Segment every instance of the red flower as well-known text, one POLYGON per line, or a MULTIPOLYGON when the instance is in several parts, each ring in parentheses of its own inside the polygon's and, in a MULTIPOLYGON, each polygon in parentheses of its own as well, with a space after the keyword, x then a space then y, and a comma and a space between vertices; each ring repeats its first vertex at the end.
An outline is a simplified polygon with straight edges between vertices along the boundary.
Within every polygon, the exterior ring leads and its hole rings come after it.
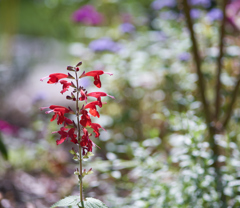
POLYGON ((80 124, 85 127, 88 126, 92 125, 91 124, 91 121, 90 116, 89 116, 87 111, 85 110, 81 110, 82 116, 81 117, 80 124))
POLYGON ((49 76, 41 78, 40 81, 42 81, 47 78, 49 78, 48 82, 47 83, 51 84, 56 83, 61 79, 66 78, 69 76, 67 74, 59 73, 52 73, 54 74, 50 74, 49 76))
POLYGON ((71 128, 68 132, 68 136, 72 139, 70 141, 74 143, 75 144, 79 143, 78 142, 76 138, 77 136, 78 135, 74 134, 75 130, 75 128, 71 128))
POLYGON ((59 133, 61 135, 60 140, 58 140, 56 141, 57 145, 61 144, 62 143, 67 139, 68 133, 66 131, 67 129, 63 127, 62 126, 58 132, 52 132, 55 133, 59 133))
POLYGON ((101 128, 106 131, 103 127, 101 127, 102 126, 96 123, 92 123, 91 126, 91 127, 93 130, 93 131, 96 135, 95 136, 96 138, 99 137, 100 133, 99 134, 99 129, 101 128))
POLYGON ((115 99, 113 96, 109 95, 104 92, 90 92, 92 93, 88 93, 87 96, 93 97, 97 98, 97 99, 99 103, 99 107, 102 107, 101 97, 108 96, 114 99, 115 99))
POLYGON ((81 78, 86 76, 90 76, 94 77, 94 82, 95 86, 98 86, 96 87, 101 88, 101 86, 100 75, 105 74, 113 75, 110 73, 108 73, 101 70, 93 70, 95 71, 86 72, 88 73, 84 73, 79 77, 81 78))
POLYGON ((64 120, 64 126, 70 125, 73 124, 73 121, 65 117, 64 120))
POLYGON ((80 144, 82 147, 86 147, 87 151, 90 152, 88 151, 92 152, 92 147, 94 144, 90 138, 89 140, 89 134, 87 130, 88 129, 83 128, 84 135, 83 135, 81 139, 80 144))
POLYGON ((89 108, 90 109, 89 112, 92 116, 96 117, 97 115, 98 119, 100 117, 99 113, 96 108, 96 105, 100 106, 99 102, 98 101, 94 101, 89 103, 84 107, 85 109, 89 108))
POLYGON ((42 110, 46 108, 49 108, 53 110, 48 111, 44 112, 48 114, 49 113, 54 112, 54 115, 53 115, 51 120, 49 121, 54 121, 57 117, 58 115, 57 125, 58 123, 58 125, 63 123, 65 120, 64 114, 67 113, 71 112, 70 111, 68 108, 61 106, 56 105, 52 105, 49 107, 44 107, 40 109, 42 110))
POLYGON ((81 97, 78 99, 81 101, 85 100, 87 104, 87 97, 83 90, 81 88, 80 94, 81 92, 81 97))
POLYGON ((61 91, 62 95, 64 92, 68 91, 68 88, 73 84, 70 82, 65 81, 67 80, 62 80, 59 82, 63 85, 62 88, 64 90, 61 91))
MULTIPOLYGON (((76 138, 77 136, 78 135, 74 134, 75 130, 75 128, 71 128, 68 132, 66 132, 68 129, 64 127, 60 127, 62 128, 56 133, 59 133, 61 135, 60 139, 56 141, 57 145, 61 144, 69 137, 71 138, 71 142, 75 143, 76 145, 78 142, 76 138)), ((55 133, 57 132, 52 132, 55 133)))

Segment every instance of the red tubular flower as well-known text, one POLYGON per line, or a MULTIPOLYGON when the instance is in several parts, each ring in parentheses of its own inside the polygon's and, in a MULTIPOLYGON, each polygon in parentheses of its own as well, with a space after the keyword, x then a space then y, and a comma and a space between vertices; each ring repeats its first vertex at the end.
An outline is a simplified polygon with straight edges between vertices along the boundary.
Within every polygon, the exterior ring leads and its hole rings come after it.
POLYGON ((47 78, 49 78, 48 82, 46 83, 51 84, 56 83, 61 79, 66 78, 69 76, 67 74, 59 73, 52 73, 54 74, 50 74, 49 76, 41 78, 40 81, 42 81, 47 78))
POLYGON ((77 136, 78 135, 74 134, 75 130, 75 128, 71 128, 68 132, 68 136, 72 139, 70 141, 74 143, 75 144, 79 143, 78 142, 76 138, 77 136))
MULTIPOLYGON (((63 127, 61 127, 59 131, 57 133, 59 133, 61 135, 60 139, 56 141, 57 146, 58 145, 62 143, 67 139, 68 133, 66 131, 67 129, 63 127)), ((52 133, 56 133, 57 132, 54 132, 52 133)))
POLYGON ((87 96, 93 97, 97 98, 97 100, 99 103, 99 107, 102 107, 101 97, 108 96, 112 98, 113 99, 115 99, 113 96, 109 95, 104 92, 90 92, 92 93, 88 93, 87 96))
POLYGON ((48 114, 50 114, 48 113, 54 112, 54 115, 53 115, 51 120, 49 121, 54 121, 57 117, 58 115, 57 125, 58 123, 58 125, 63 123, 65 120, 64 114, 67 113, 71 112, 70 111, 68 108, 61 106, 56 105, 52 105, 49 107, 44 107, 40 109, 42 110, 46 108, 50 108, 52 110, 44 112, 48 114))
POLYGON ((90 116, 89 116, 87 111, 85 110, 81 110, 82 116, 81 117, 80 124, 85 127, 88 126, 92 125, 91 124, 91 121, 90 116))
POLYGON ((63 90, 59 93, 63 93, 62 94, 67 91, 68 91, 68 88, 73 84, 70 82, 65 81, 67 80, 62 80, 59 82, 63 85, 62 88, 63 90))
POLYGON ((88 151, 92 152, 92 147, 94 144, 90 138, 89 140, 89 134, 87 130, 88 129, 83 128, 84 135, 83 135, 81 139, 80 144, 82 147, 86 147, 87 151, 90 152, 88 151))
MULTIPOLYGON (((71 139, 70 141, 76 144, 78 143, 77 138, 76 140, 77 135, 75 133, 74 135, 75 129, 76 128, 72 128, 67 132, 66 132, 68 129, 64 127, 61 127, 60 131, 57 132, 58 133, 61 135, 60 139, 56 141, 57 145, 62 144, 66 139, 70 137, 71 139)), ((52 132, 55 133, 56 133, 56 132, 52 132)))
POLYGON ((94 77, 94 82, 95 86, 98 86, 96 87, 101 88, 101 86, 100 75, 105 74, 113 75, 111 73, 105 72, 101 70, 93 70, 95 71, 86 72, 88 73, 84 73, 79 77, 81 78, 86 76, 90 76, 94 77))
POLYGON ((89 103, 84 107, 85 109, 89 108, 90 109, 89 112, 92 116, 96 117, 97 115, 98 119, 100 117, 99 113, 96 108, 96 105, 100 106, 99 102, 98 101, 94 101, 89 103))
POLYGON ((73 121, 65 117, 64 122, 64 126, 70 125, 73 124, 73 121))
POLYGON ((96 138, 100 136, 99 129, 101 128, 106 131, 103 127, 100 127, 102 126, 96 123, 92 123, 91 126, 91 127, 93 130, 93 131, 96 135, 95 136, 96 138))

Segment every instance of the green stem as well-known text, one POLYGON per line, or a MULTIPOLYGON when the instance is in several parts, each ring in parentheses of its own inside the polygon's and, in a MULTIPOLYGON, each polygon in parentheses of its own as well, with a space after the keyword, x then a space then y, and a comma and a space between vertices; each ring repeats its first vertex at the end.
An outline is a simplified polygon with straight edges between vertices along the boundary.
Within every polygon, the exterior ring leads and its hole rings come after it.
POLYGON ((80 199, 82 207, 83 208, 84 208, 83 195, 83 191, 82 174, 82 160, 81 147, 80 143, 81 137, 81 129, 79 115, 79 108, 78 104, 79 98, 79 85, 78 80, 79 80, 77 72, 75 72, 76 80, 77 93, 76 100, 76 108, 77 124, 77 136, 79 144, 79 155, 80 165, 79 163, 80 167, 80 174, 79 178, 80 184, 80 199))

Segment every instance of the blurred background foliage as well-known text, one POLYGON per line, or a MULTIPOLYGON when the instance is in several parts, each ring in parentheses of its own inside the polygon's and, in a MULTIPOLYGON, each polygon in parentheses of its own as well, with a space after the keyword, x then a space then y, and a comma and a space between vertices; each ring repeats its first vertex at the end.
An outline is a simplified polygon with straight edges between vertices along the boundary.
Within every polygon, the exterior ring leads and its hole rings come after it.
MULTIPOLYGON (((38 108, 52 104, 68 106, 72 104, 59 93, 61 85, 48 85, 38 80, 43 77, 56 72, 66 72, 66 66, 83 61, 82 70, 102 70, 114 73, 112 77, 104 76, 102 90, 115 97, 115 100, 107 100, 108 104, 101 109, 101 116, 98 121, 108 132, 101 132, 100 138, 93 141, 102 149, 95 149, 93 160, 84 163, 84 168, 93 167, 94 174, 86 177, 84 186, 85 196, 98 198, 112 208, 124 207, 149 208, 169 207, 173 208, 202 207, 217 208, 223 206, 216 179, 213 157, 197 83, 198 79, 191 51, 192 46, 181 5, 174 0, 130 0, 126 1, 114 0, 11 0, 0 0, 0 7, 0 153, 0 208, 41 208, 48 207, 64 196, 72 194, 78 195, 77 179, 73 174, 77 164, 73 161, 69 152, 72 147, 69 141, 56 147, 57 135, 50 133, 59 128, 38 108)), ((214 110, 214 89, 216 78, 216 63, 218 55, 219 28, 223 15, 221 8, 222 1, 208 0, 190 0, 191 14, 203 61, 202 68, 207 97, 210 101, 209 108, 214 110)), ((237 99, 228 127, 215 135, 215 141, 221 151, 218 157, 222 179, 222 189, 226 198, 227 207, 240 207, 240 139, 239 135, 240 105, 237 99)), ((220 119, 228 111, 234 87, 239 75, 240 42, 238 37, 240 0, 229 1, 226 10, 227 15, 223 71, 221 75, 222 86, 220 119)), ((90 87, 89 92, 97 89, 91 88, 92 80, 86 78, 83 84, 90 87)))

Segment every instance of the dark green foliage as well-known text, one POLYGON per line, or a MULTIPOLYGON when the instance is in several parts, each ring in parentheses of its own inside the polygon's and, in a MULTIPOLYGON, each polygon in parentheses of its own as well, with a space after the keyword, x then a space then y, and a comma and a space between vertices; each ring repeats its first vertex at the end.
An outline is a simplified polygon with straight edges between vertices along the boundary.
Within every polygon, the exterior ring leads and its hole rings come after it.
POLYGON ((0 152, 5 160, 8 160, 8 151, 5 145, 2 140, 2 136, 0 131, 0 152))

